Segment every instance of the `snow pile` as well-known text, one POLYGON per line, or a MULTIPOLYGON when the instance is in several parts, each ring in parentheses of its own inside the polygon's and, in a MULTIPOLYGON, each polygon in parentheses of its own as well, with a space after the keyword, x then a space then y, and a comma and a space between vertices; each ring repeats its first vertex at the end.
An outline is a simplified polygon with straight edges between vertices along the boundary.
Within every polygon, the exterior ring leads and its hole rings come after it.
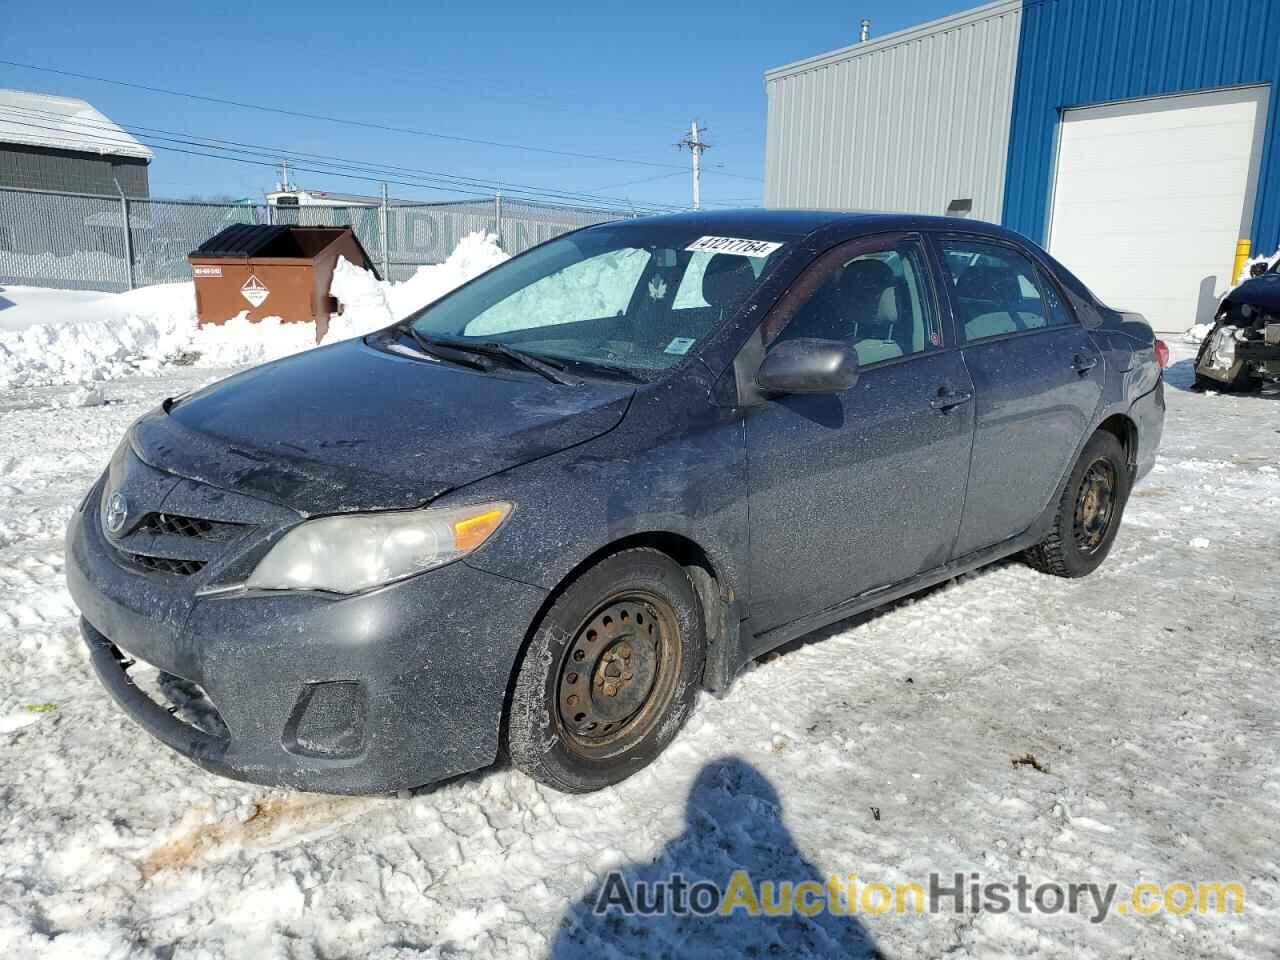
POLYGON ((82 319, 74 323, 61 318, 10 332, 0 332, 0 389, 22 386, 70 383, 114 379, 138 369, 155 369, 163 359, 178 352, 192 337, 196 330, 194 288, 191 282, 147 287, 117 295, 110 295, 85 303, 82 319))
POLYGON ((477 232, 464 237, 443 264, 420 267, 408 280, 399 283, 376 279, 373 275, 341 258, 335 269, 329 292, 344 305, 343 315, 332 317, 328 341, 343 339, 364 334, 411 315, 463 283, 509 259, 499 246, 496 236, 477 232))
POLYGON ((1184 331, 1182 338, 1185 342, 1192 344, 1199 344, 1212 331, 1214 324, 1210 321, 1196 324, 1184 331))
MULTIPOLYGON (((251 324, 245 312, 220 326, 197 327, 193 282, 152 286, 122 294, 87 297, 83 293, 67 292, 76 310, 75 320, 58 311, 48 290, 40 303, 50 310, 48 321, 29 324, 11 322, 16 329, 0 329, 0 389, 100 381, 177 365, 220 367, 260 363, 314 347, 315 327, 306 323, 285 323, 273 317, 251 324)), ((342 259, 336 269, 330 292, 344 305, 343 314, 333 317, 325 343, 359 336, 407 316, 475 276, 508 259, 492 235, 477 233, 464 237, 444 264, 420 267, 412 278, 399 284, 383 281, 342 259)))
POLYGON ((108 305, 101 302, 114 300, 114 294, 97 291, 85 291, 14 285, 0 286, 0 332, 16 332, 38 324, 56 325, 82 320, 88 311, 99 311, 109 309, 108 305))

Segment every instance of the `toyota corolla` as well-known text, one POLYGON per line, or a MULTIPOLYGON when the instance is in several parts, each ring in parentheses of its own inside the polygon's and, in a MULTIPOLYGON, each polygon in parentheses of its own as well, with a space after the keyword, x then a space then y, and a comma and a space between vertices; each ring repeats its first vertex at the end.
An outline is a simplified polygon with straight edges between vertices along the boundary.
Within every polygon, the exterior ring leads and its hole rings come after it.
POLYGON ((594 226, 551 241, 505 263, 391 328, 249 370, 156 409, 135 422, 69 524, 67 576, 96 673, 123 709, 155 737, 209 770, 250 781, 325 792, 370 793, 413 787, 492 764, 502 753, 527 774, 566 792, 600 789, 644 767, 677 735, 702 689, 723 693, 746 663, 792 638, 1015 553, 1045 573, 1076 578, 1094 571, 1111 549, 1131 487, 1152 467, 1163 426, 1162 346, 1142 318, 1110 309, 1041 249, 1009 231, 976 222, 907 216, 755 211, 683 215, 594 226), (132 681, 131 666, 149 662, 205 706, 176 713, 132 681))

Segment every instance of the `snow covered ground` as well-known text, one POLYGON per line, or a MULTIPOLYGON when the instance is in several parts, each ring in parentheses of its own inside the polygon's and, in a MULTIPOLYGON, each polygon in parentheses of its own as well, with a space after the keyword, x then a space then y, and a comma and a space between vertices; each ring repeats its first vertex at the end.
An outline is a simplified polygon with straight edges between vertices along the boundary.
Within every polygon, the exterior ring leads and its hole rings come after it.
POLYGON ((168 367, 99 384, 104 405, 76 407, 74 383, 0 388, 0 799, 0 957, 157 958, 542 957, 882 955, 888 957, 1271 957, 1280 941, 1280 457, 1280 395, 1236 397, 1191 394, 1190 347, 1176 345, 1162 461, 1133 497, 1112 556, 1094 577, 1069 583, 1008 562, 812 638, 751 668, 722 700, 704 696, 689 726, 656 764, 616 788, 583 798, 558 795, 507 769, 488 770, 401 799, 337 798, 265 790, 208 775, 139 732, 111 703, 92 676, 63 583, 62 528, 130 421, 158 402, 225 371, 168 367), (928 873, 980 872, 985 881, 1042 880, 1119 882, 1240 881, 1248 892, 1244 915, 1064 916, 983 913, 767 919, 599 918, 589 908, 607 870, 649 880, 672 872, 724 882, 739 867, 764 880, 856 875, 864 882, 926 882, 928 873))

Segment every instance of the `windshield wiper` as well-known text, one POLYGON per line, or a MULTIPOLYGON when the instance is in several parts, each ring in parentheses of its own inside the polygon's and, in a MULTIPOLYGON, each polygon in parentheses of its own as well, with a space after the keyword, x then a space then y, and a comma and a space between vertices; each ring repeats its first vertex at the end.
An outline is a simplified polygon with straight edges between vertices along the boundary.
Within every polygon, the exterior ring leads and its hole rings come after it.
POLYGON ((419 332, 411 321, 404 321, 396 325, 396 329, 406 333, 412 338, 422 353, 431 358, 450 362, 489 373, 493 368, 492 362, 480 358, 461 349, 453 348, 447 344, 437 344, 419 332))
POLYGON ((574 357, 571 362, 577 367, 584 369, 590 373, 609 379, 619 379, 642 384, 647 383, 651 380, 635 369, 621 364, 616 364, 598 360, 579 357, 574 357))
POLYGON ((562 367, 558 365, 504 343, 494 341, 458 342, 450 340, 441 344, 451 348, 491 357, 504 357, 542 376, 550 381, 561 385, 574 386, 579 385, 579 381, 562 373, 562 367))

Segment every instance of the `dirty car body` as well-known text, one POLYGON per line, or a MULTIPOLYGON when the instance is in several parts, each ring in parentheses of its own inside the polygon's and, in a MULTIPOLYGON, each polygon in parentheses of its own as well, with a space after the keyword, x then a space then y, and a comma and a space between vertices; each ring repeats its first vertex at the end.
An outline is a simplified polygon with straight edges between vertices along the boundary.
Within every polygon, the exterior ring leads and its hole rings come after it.
MULTIPOLYGON (((161 741, 210 770, 245 780, 327 792, 370 793, 416 786, 493 763, 520 653, 548 608, 581 571, 615 550, 642 545, 669 555, 688 571, 706 622, 705 688, 722 692, 749 660, 801 634, 1029 547, 1043 539, 1079 451, 1099 428, 1121 437, 1133 480, 1153 465, 1164 418, 1163 386, 1150 329, 1140 318, 1109 309, 1043 251, 1006 230, 980 223, 908 216, 755 211, 681 215, 591 227, 539 247, 458 289, 407 324, 261 366, 167 403, 136 421, 69 524, 67 577, 97 674, 125 711, 161 741), (454 543, 417 573, 410 553, 390 555, 385 571, 346 558, 378 523, 416 523, 416 517, 449 518, 454 543), (820 393, 762 388, 758 374, 769 355, 803 356, 843 336, 857 375, 820 393), (180 720, 134 685, 127 669, 136 658, 199 687, 223 722, 203 729, 180 720), (560 284, 573 309, 515 320, 529 276, 560 284), (583 250, 598 250, 609 275, 627 277, 621 300, 573 272, 583 250), (864 311, 853 322, 824 297, 823 268, 841 250, 838 294, 864 311), (1022 289, 993 267, 1002 258, 1022 265, 1022 289), (507 320, 486 312, 500 300, 507 320)), ((436 537, 437 519, 412 536, 436 537)))
POLYGON ((1217 389, 1256 390, 1268 381, 1280 383, 1280 260, 1269 268, 1235 288, 1224 298, 1211 329, 1204 339, 1196 359, 1197 386, 1217 389))

